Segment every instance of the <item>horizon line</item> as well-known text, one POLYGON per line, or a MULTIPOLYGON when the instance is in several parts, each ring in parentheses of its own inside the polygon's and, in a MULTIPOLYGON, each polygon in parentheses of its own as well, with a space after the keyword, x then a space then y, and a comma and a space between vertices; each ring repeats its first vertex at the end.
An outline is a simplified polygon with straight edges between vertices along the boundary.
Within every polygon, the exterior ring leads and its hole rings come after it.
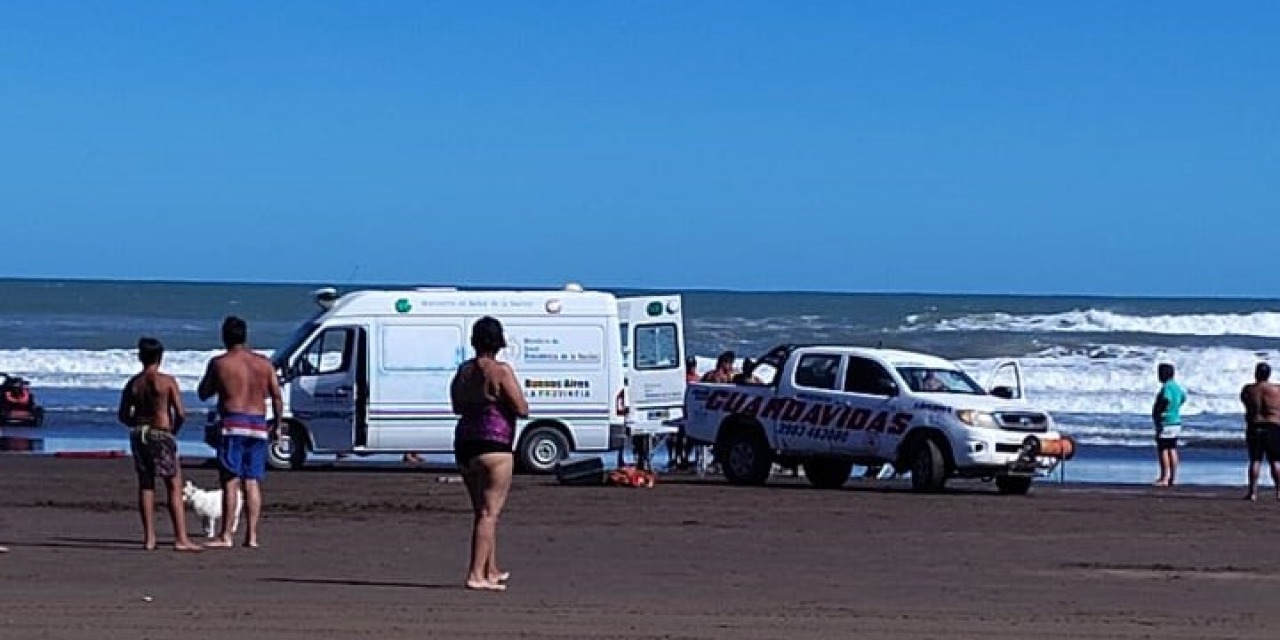
POLYGON ((1100 300, 1116 300, 1131 299, 1177 301, 1200 300, 1220 300, 1254 302, 1273 302, 1280 299, 1254 296, 1174 294, 1170 295, 1077 293, 1050 292, 1046 293, 937 292, 923 291, 792 289, 744 289, 688 286, 682 287, 589 286, 573 280, 557 285, 505 285, 385 282, 355 282, 342 285, 320 281, 282 280, 271 281, 267 280, 168 279, 77 277, 0 276, 0 282, 52 282, 98 284, 247 286, 293 286, 334 287, 339 289, 382 288, 449 287, 477 290, 556 290, 571 282, 581 284, 586 290, 615 291, 759 295, 898 296, 956 298, 973 297, 1036 298, 1074 298, 1100 300))

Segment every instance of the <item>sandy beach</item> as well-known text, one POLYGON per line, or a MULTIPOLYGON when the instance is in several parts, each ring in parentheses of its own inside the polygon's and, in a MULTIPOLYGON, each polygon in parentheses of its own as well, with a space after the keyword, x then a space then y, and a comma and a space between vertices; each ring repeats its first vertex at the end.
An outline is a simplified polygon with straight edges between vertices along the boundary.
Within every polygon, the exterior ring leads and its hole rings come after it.
MULTIPOLYGON (((900 483, 854 480, 841 492, 822 492, 790 479, 762 488, 733 488, 717 480, 664 476, 653 490, 561 487, 548 477, 518 477, 503 524, 500 562, 514 574, 508 593, 476 593, 461 588, 470 518, 462 489, 444 469, 352 469, 281 473, 268 477, 262 550, 207 551, 196 555, 141 550, 129 460, 82 460, 1 456, 0 541, 11 549, 0 557, 0 636, 7 638, 417 638, 432 637, 613 638, 735 638, 837 637, 952 638, 1273 638, 1280 626, 1274 593, 1280 586, 1280 560, 1271 542, 1280 531, 1280 505, 1269 499, 1249 505, 1233 489, 1117 487, 1041 484, 1027 497, 1001 497, 980 483, 959 484, 945 495, 910 495, 900 483)), ((214 483, 213 469, 188 465, 187 476, 206 488, 214 483)), ((171 540, 167 521, 160 521, 161 543, 171 540)))

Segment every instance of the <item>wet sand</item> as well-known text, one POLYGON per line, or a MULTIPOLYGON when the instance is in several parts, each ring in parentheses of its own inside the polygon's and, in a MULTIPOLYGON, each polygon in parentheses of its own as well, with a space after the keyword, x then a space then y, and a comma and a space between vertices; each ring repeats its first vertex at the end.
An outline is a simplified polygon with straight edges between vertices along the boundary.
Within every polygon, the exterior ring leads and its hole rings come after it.
MULTIPOLYGON (((1268 491, 1256 505, 1239 500, 1239 489, 1116 487, 1041 484, 1025 497, 997 496, 988 484, 959 482, 946 495, 911 495, 901 482, 852 481, 844 491, 819 491, 790 478, 763 488, 733 488, 719 480, 664 475, 655 489, 565 488, 546 477, 517 477, 501 532, 500 561, 513 575, 508 593, 481 593, 462 590, 470 522, 463 486, 438 480, 454 474, 432 469, 317 470, 274 474, 267 478, 263 549, 207 551, 194 555, 141 550, 130 461, 0 456, 0 543, 11 549, 0 557, 0 638, 160 638, 762 638, 1276 638, 1280 633, 1279 506, 1268 491)), ((213 486, 212 469, 188 465, 184 473, 204 488, 213 486)), ((162 509, 158 529, 162 545, 173 539, 162 509)), ((199 534, 197 519, 188 511, 188 524, 199 534)))

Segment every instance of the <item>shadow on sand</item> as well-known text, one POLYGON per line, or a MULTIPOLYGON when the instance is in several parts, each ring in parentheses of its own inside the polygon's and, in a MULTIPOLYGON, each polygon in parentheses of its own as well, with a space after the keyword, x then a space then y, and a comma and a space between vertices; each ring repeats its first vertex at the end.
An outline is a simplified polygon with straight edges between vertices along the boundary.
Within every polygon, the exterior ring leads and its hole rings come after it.
POLYGON ((261 581, 277 583, 361 587, 384 587, 414 589, 462 589, 461 584, 422 583, 387 581, 374 581, 343 579, 302 578, 262 578, 261 581))

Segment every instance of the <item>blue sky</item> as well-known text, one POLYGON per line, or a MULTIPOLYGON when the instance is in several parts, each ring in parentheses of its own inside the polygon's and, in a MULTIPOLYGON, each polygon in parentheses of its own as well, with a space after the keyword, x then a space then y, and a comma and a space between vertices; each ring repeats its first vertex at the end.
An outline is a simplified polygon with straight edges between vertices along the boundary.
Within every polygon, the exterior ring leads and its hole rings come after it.
POLYGON ((1274 274, 1280 162, 1280 2, 626 2, 310 2, 85 3, 12 1, 0 5, 0 208, 5 218, 5 273, 11 276, 331 282, 406 282, 539 286, 574 280, 597 286, 808 290, 1280 296, 1274 274))

